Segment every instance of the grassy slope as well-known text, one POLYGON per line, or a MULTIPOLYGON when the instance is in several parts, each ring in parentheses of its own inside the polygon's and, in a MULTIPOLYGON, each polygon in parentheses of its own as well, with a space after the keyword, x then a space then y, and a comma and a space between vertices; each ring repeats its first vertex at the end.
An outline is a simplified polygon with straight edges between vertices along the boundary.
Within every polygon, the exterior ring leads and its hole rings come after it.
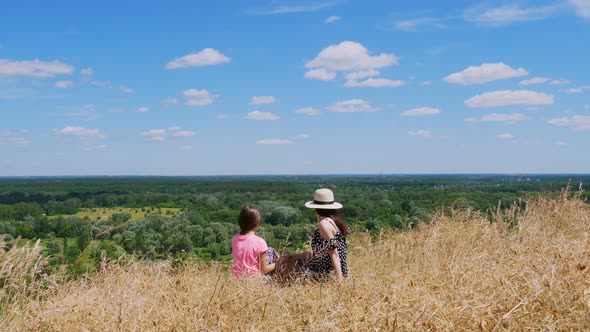
MULTIPOLYGON (((265 285, 255 281, 236 281, 229 277, 226 265, 194 266, 175 273, 165 266, 134 263, 124 266, 114 264, 103 267, 103 271, 87 278, 54 284, 44 291, 32 284, 30 294, 22 292, 8 302, 6 315, 0 315, 0 325, 12 330, 167 330, 285 330, 338 331, 391 330, 395 328, 402 330, 539 330, 543 329, 588 330, 590 325, 590 207, 576 199, 563 198, 557 199, 531 199, 524 210, 504 212, 495 216, 498 222, 490 224, 483 215, 472 211, 455 211, 433 215, 431 224, 414 231, 383 234, 376 242, 361 234, 351 236, 349 259, 353 279, 343 284, 296 281, 286 286, 274 284, 265 285), (510 230, 506 225, 517 220, 519 226, 510 230)), ((6 253, 0 263, 6 265, 6 253)))

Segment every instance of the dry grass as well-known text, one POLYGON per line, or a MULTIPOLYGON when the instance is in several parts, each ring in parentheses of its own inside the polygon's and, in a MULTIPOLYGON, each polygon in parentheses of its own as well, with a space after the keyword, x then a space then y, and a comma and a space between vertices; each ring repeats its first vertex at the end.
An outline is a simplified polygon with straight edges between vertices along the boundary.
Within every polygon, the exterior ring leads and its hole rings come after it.
POLYGON ((233 281, 224 265, 196 266, 175 273, 168 267, 135 263, 125 266, 114 264, 105 266, 102 271, 87 278, 61 284, 59 292, 48 292, 44 298, 34 297, 30 303, 12 306, 0 322, 1 329, 16 330, 77 331, 247 331, 270 330, 284 331, 461 330, 475 331, 530 330, 590 330, 590 207, 576 198, 568 198, 566 194, 557 199, 531 198, 524 209, 496 213, 494 224, 482 213, 466 210, 452 210, 433 214, 431 224, 414 231, 382 234, 376 242, 363 234, 350 237, 349 266, 354 278, 344 284, 297 281, 285 286, 248 280, 233 281))

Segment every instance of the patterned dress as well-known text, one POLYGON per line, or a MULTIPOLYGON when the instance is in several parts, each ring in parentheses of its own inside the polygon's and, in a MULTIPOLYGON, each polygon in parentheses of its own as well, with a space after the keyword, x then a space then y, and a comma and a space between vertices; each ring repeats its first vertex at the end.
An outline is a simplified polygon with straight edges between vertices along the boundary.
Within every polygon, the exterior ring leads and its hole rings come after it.
POLYGON ((328 254, 328 251, 335 249, 337 250, 340 260, 341 270, 344 277, 348 277, 347 258, 347 243, 345 235, 339 231, 337 233, 333 238, 326 240, 321 237, 319 229, 316 229, 313 234, 311 243, 313 254, 311 259, 307 263, 307 269, 314 274, 326 274, 333 270, 332 263, 328 254))

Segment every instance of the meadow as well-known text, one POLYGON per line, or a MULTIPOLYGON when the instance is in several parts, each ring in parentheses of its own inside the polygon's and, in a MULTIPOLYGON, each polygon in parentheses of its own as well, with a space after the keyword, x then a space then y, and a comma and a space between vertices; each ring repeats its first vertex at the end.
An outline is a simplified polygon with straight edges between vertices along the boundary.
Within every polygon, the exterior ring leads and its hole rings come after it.
MULTIPOLYGON (((124 214, 128 214, 131 216, 131 220, 138 220, 146 218, 151 214, 156 214, 168 216, 175 216, 180 212, 181 208, 169 208, 165 207, 161 208, 146 207, 138 208, 116 207, 108 208, 102 208, 83 208, 74 214, 75 217, 86 218, 96 221, 105 221, 111 218, 115 213, 124 214)), ((52 218, 68 216, 66 215, 57 215, 52 218)))
POLYGON ((45 274, 39 246, 24 248, 14 247, 6 252, 0 251, 0 279, 2 283, 0 324, 5 330, 82 331, 247 331, 270 330, 293 331, 331 331, 456 330, 461 331, 590 330, 590 206, 577 195, 566 191, 557 197, 530 197, 508 209, 499 209, 488 214, 466 207, 451 207, 434 211, 418 228, 404 231, 382 230, 376 237, 360 231, 350 237, 349 263, 352 276, 346 283, 316 282, 297 278, 287 283, 263 283, 256 280, 234 280, 228 273, 228 263, 196 261, 178 265, 163 261, 156 263, 137 261, 104 261, 98 272, 74 279, 45 274))

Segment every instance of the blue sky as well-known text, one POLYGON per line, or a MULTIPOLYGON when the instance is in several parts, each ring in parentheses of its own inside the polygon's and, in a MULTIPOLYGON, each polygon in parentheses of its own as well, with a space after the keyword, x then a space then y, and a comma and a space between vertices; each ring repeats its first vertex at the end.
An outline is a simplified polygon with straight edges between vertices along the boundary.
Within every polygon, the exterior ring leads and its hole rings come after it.
POLYGON ((0 176, 57 175, 199 175, 409 173, 589 173, 590 126, 590 0, 518 1, 488 1, 475 5, 470 1, 242 1, 110 1, 90 2, 25 0, 0 4, 0 176))

